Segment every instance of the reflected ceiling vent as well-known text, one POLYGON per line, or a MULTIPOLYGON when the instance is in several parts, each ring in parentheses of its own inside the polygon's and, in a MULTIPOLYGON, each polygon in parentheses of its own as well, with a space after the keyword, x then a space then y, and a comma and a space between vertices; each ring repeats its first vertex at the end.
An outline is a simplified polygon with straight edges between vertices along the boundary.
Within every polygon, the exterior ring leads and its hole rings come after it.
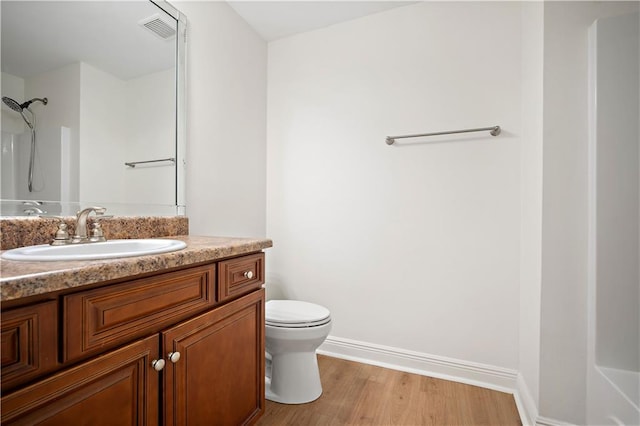
POLYGON ((156 36, 164 40, 168 40, 173 39, 176 35, 176 31, 173 24, 162 19, 159 14, 156 14, 137 22, 142 26, 151 32, 156 36))

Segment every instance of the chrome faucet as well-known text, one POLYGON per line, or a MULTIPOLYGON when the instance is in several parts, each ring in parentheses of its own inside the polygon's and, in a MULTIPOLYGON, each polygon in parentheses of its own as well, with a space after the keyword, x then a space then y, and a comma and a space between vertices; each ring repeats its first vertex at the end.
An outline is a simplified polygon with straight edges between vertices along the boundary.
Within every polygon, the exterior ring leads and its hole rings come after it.
MULTIPOLYGON (((87 220, 89 215, 93 212, 98 216, 103 216, 107 208, 101 207, 88 207, 77 213, 76 225, 75 230, 75 234, 70 242, 73 244, 93 242, 95 241, 88 236, 87 229, 87 220)), ((100 241, 104 241, 103 237, 100 241)))

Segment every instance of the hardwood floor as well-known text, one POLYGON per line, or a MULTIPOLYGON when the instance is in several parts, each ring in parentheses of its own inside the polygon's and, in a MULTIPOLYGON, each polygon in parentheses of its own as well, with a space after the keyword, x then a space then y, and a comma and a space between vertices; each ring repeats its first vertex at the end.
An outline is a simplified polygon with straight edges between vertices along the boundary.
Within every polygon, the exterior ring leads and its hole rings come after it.
POLYGON ((287 405, 266 401, 265 415, 257 422, 257 426, 280 425, 310 426, 315 425, 392 425, 407 426, 430 425, 521 425, 513 395, 482 388, 383 368, 319 355, 318 359, 323 387, 323 395, 312 403, 297 405, 287 405))

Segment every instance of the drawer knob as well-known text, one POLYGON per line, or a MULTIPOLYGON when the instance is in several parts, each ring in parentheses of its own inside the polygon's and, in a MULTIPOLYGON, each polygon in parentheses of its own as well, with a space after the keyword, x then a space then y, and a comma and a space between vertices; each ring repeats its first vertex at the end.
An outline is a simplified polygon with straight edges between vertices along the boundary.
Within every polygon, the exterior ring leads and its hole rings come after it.
POLYGON ((243 276, 248 279, 252 279, 254 275, 252 271, 247 271, 245 272, 244 272, 243 276))
POLYGON ((167 355, 169 360, 170 361, 173 363, 175 363, 179 360, 181 355, 180 352, 171 352, 167 355))
POLYGON ((151 364, 154 369, 159 372, 160 371, 164 368, 165 364, 165 362, 163 359, 159 359, 157 360, 153 360, 151 364))

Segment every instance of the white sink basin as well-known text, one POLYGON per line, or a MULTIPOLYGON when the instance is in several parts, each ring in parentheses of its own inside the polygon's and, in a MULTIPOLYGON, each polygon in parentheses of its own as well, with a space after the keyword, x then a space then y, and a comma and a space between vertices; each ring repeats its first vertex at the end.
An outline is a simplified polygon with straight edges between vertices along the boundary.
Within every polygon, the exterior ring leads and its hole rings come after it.
POLYGON ((104 242, 55 246, 41 245, 18 248, 6 251, 1 257, 8 260, 27 261, 58 261, 81 260, 93 260, 128 257, 164 253, 180 250, 186 247, 186 243, 178 240, 164 239, 124 239, 120 240, 111 240, 104 242))

